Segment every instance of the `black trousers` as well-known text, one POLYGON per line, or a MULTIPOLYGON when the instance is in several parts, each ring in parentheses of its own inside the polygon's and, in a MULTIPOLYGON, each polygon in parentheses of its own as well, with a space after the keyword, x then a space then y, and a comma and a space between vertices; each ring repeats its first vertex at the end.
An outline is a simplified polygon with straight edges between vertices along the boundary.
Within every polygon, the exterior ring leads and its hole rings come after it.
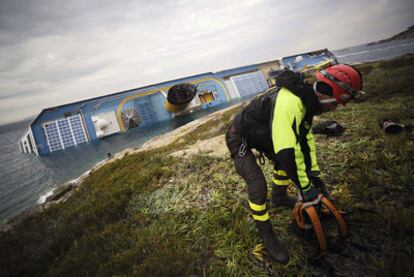
MULTIPOLYGON (((235 116, 233 124, 226 133, 226 143, 234 162, 237 173, 243 178, 248 188, 248 192, 249 204, 253 212, 258 216, 252 215, 256 219, 260 218, 264 219, 264 216, 261 217, 257 215, 263 215, 268 211, 264 210, 267 197, 267 183, 263 172, 257 162, 256 158, 252 152, 248 144, 249 142, 240 135, 239 125, 241 113, 235 116), (245 144, 243 148, 241 145, 245 144)), ((281 186, 288 186, 292 181, 287 177, 286 172, 281 169, 280 164, 277 160, 274 153, 265 153, 268 159, 272 161, 274 167, 272 187, 273 190, 281 186)))
POLYGON ((226 143, 229 150, 234 161, 235 167, 237 172, 244 180, 247 185, 248 189, 248 196, 250 201, 258 205, 262 205, 265 204, 267 197, 267 183, 264 175, 260 167, 257 163, 256 158, 252 152, 247 145, 244 155, 242 157, 240 152, 243 141, 242 137, 236 132, 233 126, 226 132, 226 143))

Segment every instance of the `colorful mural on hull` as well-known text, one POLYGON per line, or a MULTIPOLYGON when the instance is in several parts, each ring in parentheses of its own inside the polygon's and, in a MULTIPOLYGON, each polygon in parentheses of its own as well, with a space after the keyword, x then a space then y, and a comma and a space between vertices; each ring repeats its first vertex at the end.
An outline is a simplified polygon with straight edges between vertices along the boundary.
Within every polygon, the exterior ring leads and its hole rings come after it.
POLYGON ((23 153, 33 153, 37 155, 46 155, 58 151, 69 149, 78 145, 137 128, 145 127, 167 120, 173 120, 178 116, 230 102, 234 99, 252 97, 265 91, 276 82, 274 73, 286 66, 295 70, 311 67, 316 67, 328 61, 336 64, 336 59, 327 49, 314 52, 301 54, 263 63, 225 70, 215 73, 205 73, 130 90, 45 109, 33 120, 26 133, 19 142, 20 148, 23 153), (185 86, 188 90, 184 90, 185 86))

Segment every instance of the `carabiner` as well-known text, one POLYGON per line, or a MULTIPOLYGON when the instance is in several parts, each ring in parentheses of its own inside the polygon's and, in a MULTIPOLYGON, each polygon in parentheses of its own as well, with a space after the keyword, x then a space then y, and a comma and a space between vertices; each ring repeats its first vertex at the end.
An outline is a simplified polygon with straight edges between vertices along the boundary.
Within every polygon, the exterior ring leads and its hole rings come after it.
POLYGON ((245 138, 242 138, 242 144, 240 146, 239 151, 239 155, 240 157, 244 157, 247 151, 247 142, 245 138))

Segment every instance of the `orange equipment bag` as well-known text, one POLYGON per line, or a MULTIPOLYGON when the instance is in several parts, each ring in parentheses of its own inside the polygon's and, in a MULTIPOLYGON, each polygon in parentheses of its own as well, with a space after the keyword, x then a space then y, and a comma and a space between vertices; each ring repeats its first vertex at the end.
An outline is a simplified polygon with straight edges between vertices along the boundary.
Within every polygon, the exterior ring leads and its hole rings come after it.
POLYGON ((317 211, 314 206, 321 203, 326 209, 325 209, 324 213, 331 214, 335 217, 339 228, 339 233, 341 237, 346 237, 348 234, 348 230, 347 225, 340 213, 330 201, 326 197, 321 194, 312 202, 303 202, 300 197, 294 208, 293 213, 294 218, 298 227, 305 230, 309 230, 313 228, 319 243, 320 249, 320 254, 322 255, 326 254, 327 250, 327 244, 325 234, 317 211), (305 212, 311 222, 311 224, 306 223, 304 215, 305 212))

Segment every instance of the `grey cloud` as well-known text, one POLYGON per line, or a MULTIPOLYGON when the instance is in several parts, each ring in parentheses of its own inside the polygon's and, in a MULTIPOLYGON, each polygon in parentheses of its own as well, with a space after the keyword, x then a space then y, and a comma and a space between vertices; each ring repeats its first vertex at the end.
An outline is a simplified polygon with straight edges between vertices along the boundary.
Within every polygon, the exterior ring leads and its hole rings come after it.
POLYGON ((311 1, 285 1, 265 0, 197 1, 180 0, 144 1, 54 1, 50 0, 28 1, 0 1, 0 100, 0 119, 8 112, 2 110, 13 105, 18 115, 25 116, 47 107, 61 104, 209 71, 215 71, 278 58, 283 56, 326 47, 336 49, 385 37, 406 27, 413 18, 409 14, 413 8, 413 1, 331 1, 327 0, 311 1))
POLYGON ((12 91, 14 92, 9 92, 5 94, 1 95, 0 96, 0 100, 10 99, 14 99, 22 97, 24 97, 24 92, 20 92, 12 91))
POLYGON ((134 10, 135 5, 140 4, 140 9, 136 11, 139 18, 144 18, 151 15, 151 6, 144 1, 135 2, 133 1, 113 1, 109 0, 91 1, 75 0, 71 1, 57 0, 36 0, 32 1, 18 0, 4 0, 0 2, 0 28, 2 44, 14 44, 25 39, 42 36, 57 35, 62 35, 75 32, 91 30, 100 26, 109 24, 114 27, 120 26, 131 20, 131 15, 127 11, 134 10))

